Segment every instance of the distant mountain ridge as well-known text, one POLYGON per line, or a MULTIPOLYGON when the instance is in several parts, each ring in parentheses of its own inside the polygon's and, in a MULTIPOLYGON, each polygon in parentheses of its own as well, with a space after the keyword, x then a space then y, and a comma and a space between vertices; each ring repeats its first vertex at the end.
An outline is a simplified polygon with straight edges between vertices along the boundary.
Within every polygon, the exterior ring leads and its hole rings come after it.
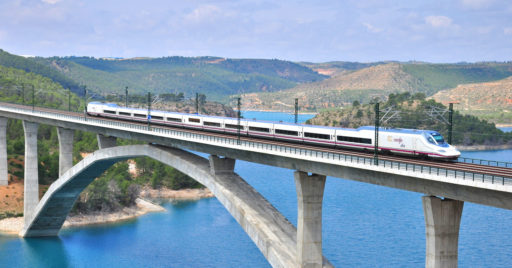
MULTIPOLYGON (((110 95, 123 94, 126 86, 131 94, 143 95, 147 93, 160 94, 185 93, 185 99, 193 97, 197 93, 205 94, 209 100, 233 104, 234 97, 242 96, 243 109, 293 111, 294 99, 298 98, 301 111, 315 111, 348 105, 357 100, 361 103, 367 103, 376 98, 384 101, 390 93, 422 93, 429 97, 443 90, 455 89, 460 85, 465 85, 465 93, 470 94, 468 84, 482 84, 470 92, 481 92, 468 97, 466 106, 456 106, 482 118, 497 122, 512 122, 512 113, 508 102, 503 100, 508 98, 508 80, 502 80, 512 76, 512 62, 493 62, 438 64, 422 62, 397 62, 391 61, 367 63, 337 61, 321 63, 295 62, 273 59, 232 59, 212 56, 192 57, 171 57, 151 58, 143 57, 131 58, 53 57, 49 58, 35 57, 27 58, 10 54, 0 49, 0 65, 20 69, 47 77, 59 84, 65 89, 69 89, 82 96, 84 84, 91 91, 105 96, 110 95), (499 83, 492 87, 492 82, 499 83)), ((459 99, 465 97, 454 91, 448 94, 459 95, 459 99)))
POLYGON ((127 85, 132 92, 139 93, 152 92, 156 94, 161 93, 183 92, 191 96, 197 92, 205 94, 211 99, 221 100, 226 99, 228 95, 244 92, 265 92, 276 91, 293 87, 300 83, 318 81, 328 77, 321 75, 306 67, 292 62, 278 60, 250 59, 228 59, 216 57, 173 57, 129 59, 99 59, 88 57, 53 57, 51 58, 35 58, 37 62, 53 68, 70 78, 98 92, 122 92, 127 85))
POLYGON ((59 72, 50 67, 37 63, 34 57, 26 58, 26 57, 14 55, 0 49, 0 66, 9 67, 18 69, 23 70, 26 72, 31 72, 51 79, 55 82, 60 84, 64 88, 70 89, 74 92, 80 94, 81 92, 79 84, 74 80, 59 72))
POLYGON ((512 75, 512 62, 502 63, 444 64, 433 64, 412 62, 408 63, 397 63, 393 62, 368 67, 352 71, 345 70, 334 73, 330 78, 320 81, 301 84, 293 88, 284 91, 268 93, 251 93, 243 95, 244 103, 248 109, 279 110, 289 111, 293 106, 293 99, 298 98, 303 109, 316 111, 320 109, 326 109, 349 104, 356 100, 360 102, 368 102, 374 98, 386 99, 388 94, 401 92, 420 93, 430 96, 441 90, 452 88, 460 84, 468 83, 496 81, 512 75))

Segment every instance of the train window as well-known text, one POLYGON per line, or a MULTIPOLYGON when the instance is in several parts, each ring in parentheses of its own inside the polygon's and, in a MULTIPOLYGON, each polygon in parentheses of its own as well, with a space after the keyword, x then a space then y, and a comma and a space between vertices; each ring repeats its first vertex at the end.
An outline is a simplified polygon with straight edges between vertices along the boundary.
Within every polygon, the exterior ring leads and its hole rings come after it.
POLYGON ((203 125, 208 126, 212 126, 219 127, 222 125, 219 123, 215 122, 211 122, 203 121, 203 125))
POLYGON ((269 133, 270 131, 270 129, 269 128, 255 127, 251 127, 250 125, 249 130, 252 131, 261 132, 265 132, 269 133))
POLYGON ((326 134, 320 134, 316 133, 304 132, 304 137, 319 139, 324 139, 328 140, 330 139, 330 135, 326 134))
POLYGON ((151 119, 159 120, 163 120, 163 117, 159 116, 151 115, 151 119))
POLYGON ((280 134, 294 136, 298 136, 298 131, 284 130, 279 129, 275 129, 275 134, 280 134))
POLYGON ((146 118, 147 116, 144 114, 135 114, 134 112, 133 116, 134 114, 134 117, 146 118))
POLYGON ((225 127, 228 128, 235 129, 239 129, 243 130, 244 128, 242 125, 238 126, 240 125, 230 124, 225 124, 225 127))
POLYGON ((178 122, 182 122, 181 118, 173 118, 169 117, 168 116, 167 121, 178 122))
POLYGON ((356 143, 371 144, 372 142, 372 140, 367 138, 351 137, 349 136, 337 136, 337 140, 340 141, 351 142, 356 143))
POLYGON ((432 136, 438 144, 443 144, 445 141, 443 137, 443 136, 438 133, 433 133, 432 136))
POLYGON ((188 118, 188 121, 191 122, 196 123, 200 123, 200 119, 196 118, 188 118))
POLYGON ((112 114, 116 114, 116 111, 108 110, 104 110, 104 113, 112 114))
POLYGON ((119 115, 130 116, 131 116, 131 113, 123 112, 119 112, 119 115))

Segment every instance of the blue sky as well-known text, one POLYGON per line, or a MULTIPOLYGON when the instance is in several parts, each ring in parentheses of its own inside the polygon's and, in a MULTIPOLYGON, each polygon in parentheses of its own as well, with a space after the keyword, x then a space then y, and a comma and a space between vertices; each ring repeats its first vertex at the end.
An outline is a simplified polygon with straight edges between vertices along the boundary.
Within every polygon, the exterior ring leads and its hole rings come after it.
POLYGON ((381 0, 265 1, 243 0, 239 1, 223 0, 214 1, 202 0, 181 1, 159 0, 0 0, 0 48, 18 55, 59 56, 79 55, 101 57, 175 56, 201 56, 206 55, 236 58, 274 58, 288 60, 321 62, 338 60, 367 62, 383 60, 443 62, 508 61, 512 60, 512 0, 427 0, 423 1, 405 0, 381 0))

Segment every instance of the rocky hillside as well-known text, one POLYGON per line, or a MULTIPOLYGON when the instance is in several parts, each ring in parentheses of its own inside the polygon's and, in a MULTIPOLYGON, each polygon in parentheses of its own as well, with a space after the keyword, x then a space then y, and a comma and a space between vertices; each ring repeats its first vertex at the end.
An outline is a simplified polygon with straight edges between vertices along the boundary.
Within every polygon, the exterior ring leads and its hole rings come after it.
POLYGON ((491 119, 490 116, 494 117, 492 121, 498 123, 512 123, 512 76, 505 79, 491 82, 479 83, 463 84, 451 89, 441 91, 432 96, 433 99, 446 105, 448 102, 456 102, 455 108, 463 113, 472 114, 491 119))
POLYGON ((395 92, 418 92, 420 87, 419 81, 409 74, 403 71, 403 65, 396 63, 390 63, 381 65, 373 66, 354 71, 345 71, 335 74, 331 78, 317 82, 302 84, 292 89, 273 93, 267 93, 247 94, 243 95, 244 105, 245 109, 258 109, 281 110, 287 111, 293 108, 294 98, 298 98, 302 108, 308 110, 313 110, 336 107, 340 105, 346 105, 355 100, 362 102, 368 102, 371 98, 386 96, 390 93, 395 92))
POLYGON ((423 93, 427 96, 431 96, 441 90, 452 88, 460 84, 488 82, 503 79, 512 75, 512 63, 477 63, 471 64, 467 63, 455 64, 435 64, 411 62, 407 63, 396 63, 392 62, 354 70, 340 69, 327 64, 323 70, 321 64, 309 66, 315 70, 333 75, 329 78, 321 81, 301 84, 291 89, 277 92, 244 94, 243 99, 243 104, 246 109, 292 111, 294 99, 298 97, 302 110, 318 110, 337 107, 349 104, 356 100, 362 103, 366 103, 375 98, 379 98, 385 100, 388 94, 393 93, 408 92, 412 94, 419 92, 423 93))

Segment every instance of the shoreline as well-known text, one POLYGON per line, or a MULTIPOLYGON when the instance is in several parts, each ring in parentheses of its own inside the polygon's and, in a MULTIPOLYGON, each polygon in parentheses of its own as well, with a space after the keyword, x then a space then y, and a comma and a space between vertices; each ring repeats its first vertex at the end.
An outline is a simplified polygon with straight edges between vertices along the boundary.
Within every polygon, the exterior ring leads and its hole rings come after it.
POLYGON ((503 150, 512 149, 512 144, 506 144, 502 145, 470 145, 466 146, 462 145, 452 145, 456 148, 461 151, 479 151, 498 150, 503 150))
MULTIPOLYGON (((172 190, 166 188, 155 190, 145 186, 136 200, 134 206, 124 208, 120 211, 107 213, 103 212, 97 212, 89 214, 76 214, 68 216, 62 227, 64 229, 85 226, 113 224, 135 219, 146 214, 156 212, 166 212, 165 208, 146 199, 167 199, 170 201, 177 200, 181 201, 190 200, 196 200, 214 197, 210 190, 206 188, 202 189, 194 189, 172 190)), ((23 228, 24 224, 24 217, 8 217, 0 220, 0 235, 10 235, 17 236, 23 228)))
MULTIPOLYGON (((289 111, 271 110, 265 110, 249 109, 245 109, 247 110, 243 110, 243 112, 268 112, 279 113, 294 114, 294 111, 289 111)), ((309 115, 315 115, 319 113, 317 112, 300 112, 297 114, 302 115, 300 114, 309 115)))

